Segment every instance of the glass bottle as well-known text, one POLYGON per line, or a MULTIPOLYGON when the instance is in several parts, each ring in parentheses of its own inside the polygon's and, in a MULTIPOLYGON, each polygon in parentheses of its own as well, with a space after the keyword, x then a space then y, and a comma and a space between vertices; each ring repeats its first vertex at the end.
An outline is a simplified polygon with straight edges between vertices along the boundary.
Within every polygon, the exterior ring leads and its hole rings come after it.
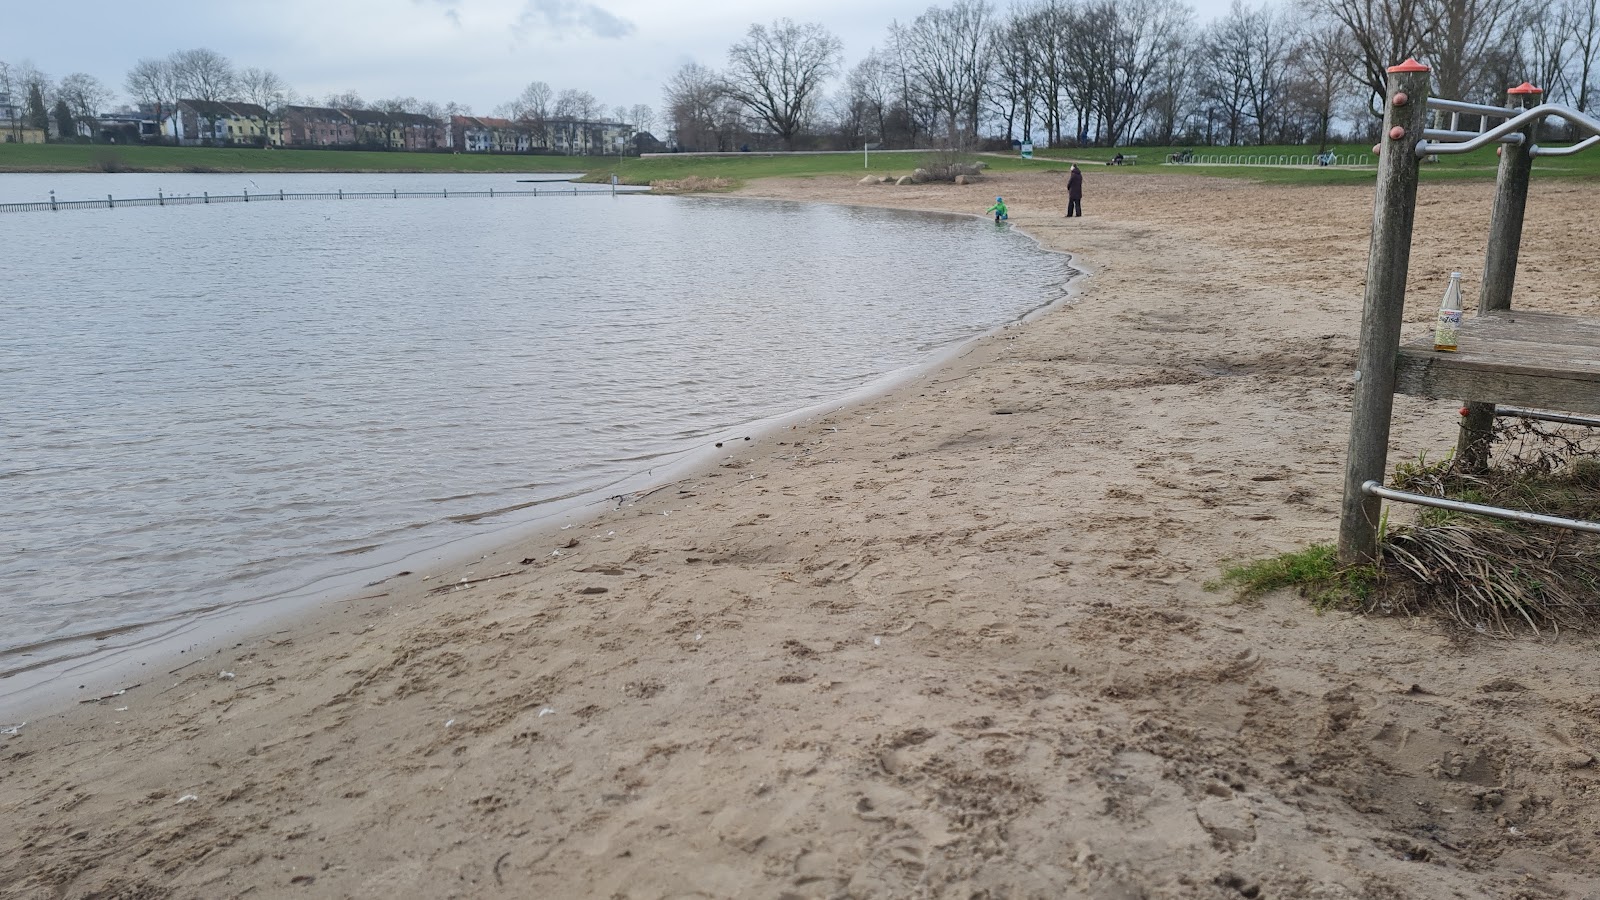
POLYGON ((1461 272, 1452 272, 1438 315, 1434 344, 1434 351, 1454 352, 1458 351, 1458 339, 1462 317, 1462 309, 1460 283, 1462 276, 1461 272))

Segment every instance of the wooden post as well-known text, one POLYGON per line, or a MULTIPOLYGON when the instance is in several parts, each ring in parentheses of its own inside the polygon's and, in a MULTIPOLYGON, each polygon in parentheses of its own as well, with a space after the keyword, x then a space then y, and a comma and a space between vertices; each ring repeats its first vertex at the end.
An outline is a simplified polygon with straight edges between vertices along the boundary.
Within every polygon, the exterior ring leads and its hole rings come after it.
MULTIPOLYGON (((1530 123, 1522 132, 1522 144, 1501 144, 1501 154, 1478 309, 1479 314, 1511 308, 1532 163, 1531 151, 1537 127, 1530 123)), ((1491 403, 1468 401, 1458 437, 1457 454, 1458 465, 1465 471, 1481 472, 1488 467, 1496 407, 1491 403)), ((1525 108, 1530 101, 1536 106, 1542 90, 1526 82, 1508 91, 1507 107, 1525 108)))
POLYGON ((1363 494, 1361 487, 1368 480, 1382 481, 1386 470, 1395 381, 1395 367, 1401 329, 1414 218, 1419 165, 1416 150, 1426 124, 1430 69, 1412 59, 1389 68, 1371 240, 1351 419, 1339 537, 1339 559, 1342 564, 1361 564, 1376 561, 1382 500, 1363 494))

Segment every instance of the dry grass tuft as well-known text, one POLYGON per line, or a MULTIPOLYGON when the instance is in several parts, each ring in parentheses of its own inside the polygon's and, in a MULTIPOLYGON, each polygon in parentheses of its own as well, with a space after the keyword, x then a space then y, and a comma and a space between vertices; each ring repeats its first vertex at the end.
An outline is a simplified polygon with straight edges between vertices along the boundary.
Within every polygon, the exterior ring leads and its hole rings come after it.
POLYGON ((716 177, 691 176, 681 179, 659 180, 651 182, 652 193, 674 194, 727 191, 735 186, 731 179, 716 177))
POLYGON ((1592 628, 1600 612, 1600 544, 1591 536, 1544 528, 1510 528, 1478 522, 1467 524, 1401 526, 1391 531, 1383 546, 1382 587, 1370 605, 1374 611, 1441 615, 1481 633, 1508 635, 1526 626, 1533 631, 1592 628))
MULTIPOLYGON (((1482 633, 1509 634, 1525 626, 1534 631, 1600 626, 1600 538, 1586 533, 1527 525, 1435 509, 1423 509, 1416 524, 1393 528, 1384 539, 1381 587, 1366 605, 1370 610, 1413 614, 1434 613, 1482 633)), ((1418 493, 1582 520, 1600 520, 1600 451, 1592 446, 1600 437, 1591 432, 1554 429, 1529 421, 1515 420, 1497 425, 1494 465, 1485 473, 1463 473, 1448 463, 1398 466, 1395 486, 1418 493)))

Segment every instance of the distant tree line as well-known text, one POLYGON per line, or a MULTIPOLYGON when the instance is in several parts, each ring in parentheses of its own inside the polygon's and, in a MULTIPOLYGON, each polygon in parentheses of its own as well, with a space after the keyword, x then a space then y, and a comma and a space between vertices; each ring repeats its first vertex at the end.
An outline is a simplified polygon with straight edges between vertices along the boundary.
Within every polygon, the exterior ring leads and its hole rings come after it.
POLYGON ((1505 89, 1528 79, 1546 90, 1545 98, 1590 111, 1600 84, 1600 0, 1290 0, 1253 7, 1236 0, 1227 13, 1204 25, 1180 0, 1018 0, 1004 10, 986 0, 958 0, 929 8, 910 22, 890 22, 885 40, 847 71, 841 71, 841 42, 820 23, 755 25, 729 49, 726 69, 689 62, 663 85, 666 125, 680 146, 687 149, 904 147, 1047 142, 1051 145, 1300 144, 1369 138, 1378 125, 1386 67, 1413 55, 1431 65, 1437 95, 1498 104, 1505 89))
MULTIPOLYGON (((209 48, 178 50, 166 56, 140 58, 127 73, 122 87, 132 102, 159 120, 171 114, 180 100, 253 103, 276 115, 286 106, 323 106, 340 109, 420 114, 443 122, 455 115, 473 115, 471 106, 452 101, 441 104, 408 96, 366 101, 354 90, 330 93, 320 99, 300 94, 272 69, 236 66, 227 56, 209 48)), ((55 81, 28 61, 12 64, 0 60, 0 93, 14 97, 23 114, 16 126, 49 130, 50 121, 55 119, 61 140, 78 139, 76 123, 96 121, 116 99, 116 93, 90 74, 74 73, 55 81)), ((496 116, 541 126, 556 120, 600 120, 608 116, 644 132, 655 126, 655 114, 649 105, 617 106, 608 110, 587 91, 565 90, 556 95, 546 83, 535 81, 514 100, 495 109, 496 116)))

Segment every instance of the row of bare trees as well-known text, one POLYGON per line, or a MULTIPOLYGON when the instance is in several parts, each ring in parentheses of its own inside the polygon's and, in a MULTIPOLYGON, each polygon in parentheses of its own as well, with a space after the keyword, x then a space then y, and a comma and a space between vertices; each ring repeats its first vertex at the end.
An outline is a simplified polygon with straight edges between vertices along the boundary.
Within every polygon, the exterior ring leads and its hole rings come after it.
POLYGON ((543 140, 543 145, 562 144, 568 147, 591 146, 600 144, 598 127, 608 119, 615 123, 630 125, 635 132, 650 132, 655 126, 655 112, 649 105, 640 104, 629 107, 618 105, 609 110, 588 91, 567 88, 556 93, 547 82, 533 81, 528 84, 516 98, 495 108, 494 115, 515 121, 535 131, 543 140))
POLYGON ((1364 135, 1374 127, 1386 67, 1413 55, 1431 64, 1440 95, 1484 102, 1503 100, 1502 90, 1529 78, 1546 89, 1546 97, 1589 111, 1600 89, 1600 0, 1271 0, 1258 7, 1235 0, 1228 12, 1203 26, 1181 0, 1018 0, 1003 10, 987 0, 950 0, 906 22, 891 22, 886 39, 846 72, 840 72, 841 42, 820 24, 755 25, 728 51, 728 68, 718 71, 693 62, 682 66, 664 85, 667 126, 684 148, 729 150, 750 143, 833 146, 968 144, 984 139, 1113 145, 1129 143, 1327 143, 1338 130, 1364 135))
POLYGON ((113 94, 97 78, 85 73, 72 73, 58 80, 52 78, 28 61, 12 64, 0 59, 0 94, 9 97, 22 113, 21 117, 9 120, 12 126, 19 128, 23 125, 47 131, 50 116, 56 117, 64 134, 74 132, 73 122, 93 118, 113 94))

